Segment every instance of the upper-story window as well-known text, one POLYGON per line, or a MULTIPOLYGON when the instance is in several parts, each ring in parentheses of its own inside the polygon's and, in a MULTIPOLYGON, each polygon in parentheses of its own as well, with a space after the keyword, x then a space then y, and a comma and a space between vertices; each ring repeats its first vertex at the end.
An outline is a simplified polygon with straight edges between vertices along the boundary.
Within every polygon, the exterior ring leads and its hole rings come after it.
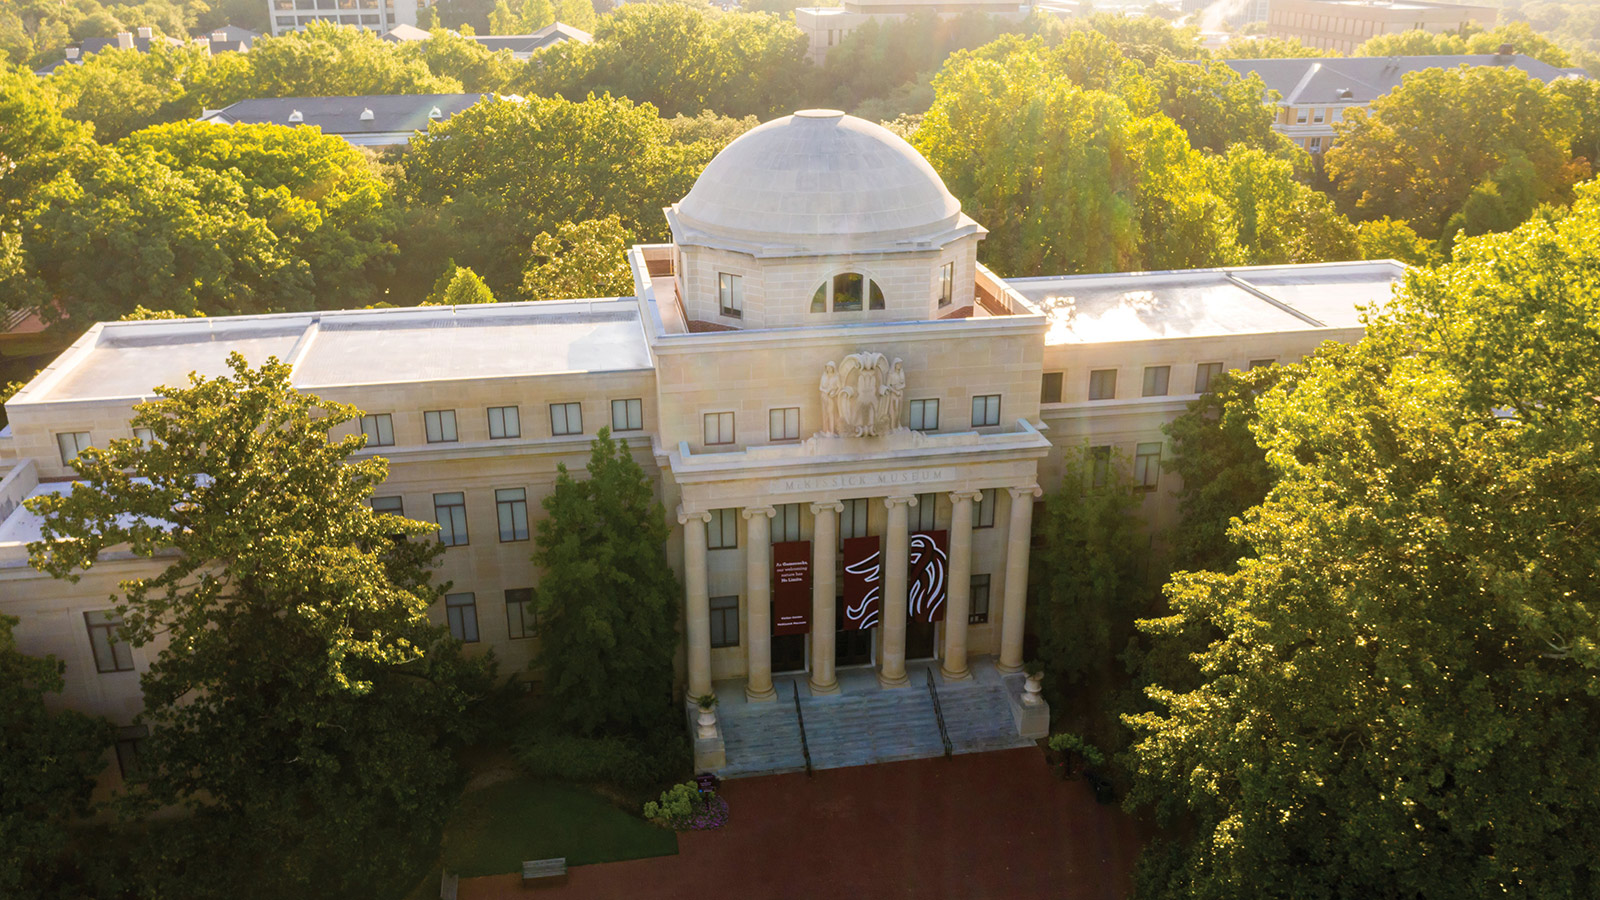
POLYGON ((820 284, 813 295, 811 309, 812 313, 862 311, 865 298, 866 308, 872 310, 881 310, 885 308, 884 295, 877 282, 859 273, 841 273, 820 284))
POLYGON ((612 416, 612 428, 613 432, 642 430, 643 426, 642 405, 642 399, 611 400, 612 416))
POLYGON ((394 437, 392 423, 392 418, 390 414, 370 414, 361 416, 361 428, 367 439, 367 446, 394 446, 394 437))
POLYGON ((550 404, 550 410, 552 434, 557 436, 583 434, 583 430, 581 410, 581 404, 576 402, 550 404))
POLYGON ((704 443, 708 445, 731 444, 735 442, 735 424, 733 411, 703 414, 703 432, 704 443))
POLYGON ((57 434, 58 443, 63 464, 71 464, 79 454, 90 446, 90 432, 67 432, 57 434))
POLYGON ((1047 372, 1042 374, 1041 391, 1041 403, 1057 403, 1062 401, 1064 372, 1047 372))
POLYGON ((1168 394, 1170 375, 1170 366, 1149 366, 1144 369, 1142 396, 1148 397, 1155 396, 1164 396, 1168 394))
POLYGON ((132 428, 132 432, 135 438, 141 442, 144 446, 148 447, 153 445, 155 441, 155 435, 153 430, 148 427, 138 426, 132 428))
POLYGON ((974 396, 972 400, 972 411, 971 422, 973 427, 986 427, 997 426, 1000 421, 1000 394, 974 396))
POLYGON ((718 276, 719 286, 719 302, 721 315, 735 317, 742 317, 743 301, 742 276, 720 272, 718 276))
POLYGON ((799 408, 795 407, 771 409, 769 413, 769 440, 774 442, 783 441, 794 441, 800 438, 799 408))
POLYGON ((1107 400, 1115 398, 1117 369, 1105 369, 1103 370, 1094 370, 1090 371, 1089 394, 1089 400, 1107 400))
POLYGON ((937 431, 939 427, 939 400, 935 398, 928 399, 915 399, 910 401, 909 408, 909 426, 912 430, 921 431, 937 431))
POLYGON ((1194 392, 1198 394, 1210 392, 1212 380, 1222 373, 1225 364, 1218 362, 1206 362, 1197 365, 1194 392))
POLYGON ((489 435, 491 439, 504 439, 520 437, 520 421, 519 408, 515 406, 489 407, 487 413, 488 417, 489 435))
POLYGON ((942 307, 950 305, 953 301, 954 269, 954 262, 943 264, 940 270, 938 306, 942 307))
POLYGON ((1309 114, 1309 109, 1305 108, 1300 108, 1295 111, 1296 119, 1296 124, 1305 124, 1308 122, 1309 114))
POLYGON ((424 411, 426 439, 428 443, 453 442, 458 441, 457 432, 455 410, 424 411))

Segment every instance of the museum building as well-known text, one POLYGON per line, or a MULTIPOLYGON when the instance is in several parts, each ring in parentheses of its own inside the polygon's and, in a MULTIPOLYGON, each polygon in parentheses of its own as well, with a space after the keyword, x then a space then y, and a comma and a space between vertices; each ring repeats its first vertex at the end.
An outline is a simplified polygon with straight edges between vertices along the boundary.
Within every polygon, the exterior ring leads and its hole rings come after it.
POLYGON ((682 674, 688 697, 710 692, 752 709, 777 698, 775 678, 808 698, 917 685, 913 668, 954 687, 981 670, 1003 678, 1022 667, 1034 505, 1059 485, 1068 455, 1128 467, 1152 533, 1175 523, 1175 477, 1160 466, 1167 451, 1162 429, 1221 372, 1301 358, 1326 340, 1358 340, 1361 307, 1385 300, 1404 269, 1390 261, 1002 280, 976 261, 985 228, 967 216, 925 159, 886 128, 833 111, 808 110, 758 126, 721 151, 684 199, 665 210, 672 242, 631 248, 634 297, 97 324, 6 404, 11 426, 0 434, 0 613, 21 618, 15 633, 23 653, 56 655, 68 664, 64 703, 126 724, 130 752, 138 739, 139 677, 161 648, 120 642, 112 607, 117 582, 158 565, 129 555, 107 559, 72 585, 29 568, 26 549, 41 523, 19 504, 25 497, 70 489, 71 458, 88 445, 132 436, 131 407, 192 373, 223 374, 228 353, 288 362, 297 388, 361 408, 368 453, 390 460, 390 477, 373 498, 374 507, 438 523, 446 551, 437 576, 453 585, 434 613, 475 650, 493 649, 506 671, 528 678, 538 627, 526 603, 539 580, 529 540, 560 465, 582 468, 597 430, 608 426, 652 476, 675 528, 666 552, 683 585, 682 674))

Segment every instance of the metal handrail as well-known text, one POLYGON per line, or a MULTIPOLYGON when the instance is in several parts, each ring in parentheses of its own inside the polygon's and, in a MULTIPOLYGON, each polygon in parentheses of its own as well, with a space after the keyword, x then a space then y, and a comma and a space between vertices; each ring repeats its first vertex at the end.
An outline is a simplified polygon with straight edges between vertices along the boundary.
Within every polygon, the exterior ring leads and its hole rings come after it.
POLYGON ((802 750, 806 771, 809 776, 814 773, 812 761, 809 749, 799 695, 798 680, 793 681, 794 692, 793 697, 800 734, 802 750))
POLYGON ((953 756, 953 746, 949 738, 945 722, 942 715, 942 710, 931 667, 925 670, 929 692, 931 697, 946 758, 953 756))

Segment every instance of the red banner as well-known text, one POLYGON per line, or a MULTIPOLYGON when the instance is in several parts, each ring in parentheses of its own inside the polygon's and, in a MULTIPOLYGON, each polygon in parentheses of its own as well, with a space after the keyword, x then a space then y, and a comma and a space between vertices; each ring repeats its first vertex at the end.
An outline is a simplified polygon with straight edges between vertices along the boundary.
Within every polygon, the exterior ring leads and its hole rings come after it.
POLYGON ((932 623, 944 619, 948 574, 947 531, 914 532, 910 537, 908 577, 908 616, 912 620, 932 623))
POLYGON ((811 546, 809 541, 786 541, 772 544, 773 586, 773 607, 772 634, 777 635, 802 634, 810 631, 809 615, 812 601, 811 546))
POLYGON ((863 630, 875 627, 878 623, 880 611, 881 577, 881 564, 880 539, 875 536, 848 538, 843 543, 844 575, 843 595, 844 599, 844 630, 863 630))

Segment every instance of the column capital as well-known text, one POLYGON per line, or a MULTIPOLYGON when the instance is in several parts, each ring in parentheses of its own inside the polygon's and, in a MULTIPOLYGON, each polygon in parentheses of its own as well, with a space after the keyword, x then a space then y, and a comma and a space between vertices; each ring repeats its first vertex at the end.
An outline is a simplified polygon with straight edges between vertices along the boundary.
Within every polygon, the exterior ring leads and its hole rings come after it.
POLYGON ((742 508, 741 514, 747 521, 758 515, 763 515, 769 518, 774 517, 776 512, 775 508, 771 506, 756 506, 742 508))
POLYGON ((825 510, 829 510, 835 513, 841 513, 844 507, 842 501, 838 500, 828 500, 826 501, 817 501, 809 504, 810 511, 813 515, 817 515, 825 510))
POLYGON ((975 502, 981 501, 982 493, 981 489, 971 491, 961 491, 951 492, 947 495, 953 505, 962 501, 975 502))
POLYGON ((887 508, 892 510, 898 505, 905 505, 909 507, 913 507, 917 505, 918 501, 916 495, 902 495, 900 496, 892 496, 884 498, 884 503, 887 508))
POLYGON ((684 506, 680 505, 677 510, 677 519, 680 525, 686 525, 692 520, 698 520, 704 523, 709 523, 711 516, 710 511, 702 511, 690 512, 686 510, 684 506))
POLYGON ((1006 488, 1013 500, 1024 498, 1024 496, 1039 497, 1043 496, 1044 491, 1037 483, 1032 485, 1016 486, 1006 488))

